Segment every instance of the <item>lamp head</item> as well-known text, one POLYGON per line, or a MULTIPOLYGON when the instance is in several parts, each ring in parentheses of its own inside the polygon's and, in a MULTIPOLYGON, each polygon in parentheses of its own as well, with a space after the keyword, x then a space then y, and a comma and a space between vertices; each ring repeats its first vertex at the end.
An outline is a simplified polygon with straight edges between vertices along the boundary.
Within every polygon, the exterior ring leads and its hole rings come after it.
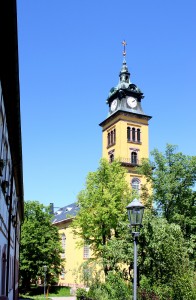
POLYGON ((43 267, 45 273, 47 270, 47 266, 45 265, 43 267))
POLYGON ((142 220, 145 206, 144 208, 144 206, 139 200, 135 198, 126 208, 127 208, 128 216, 130 224, 130 228, 131 227, 133 232, 139 232, 139 231, 142 226, 142 220))

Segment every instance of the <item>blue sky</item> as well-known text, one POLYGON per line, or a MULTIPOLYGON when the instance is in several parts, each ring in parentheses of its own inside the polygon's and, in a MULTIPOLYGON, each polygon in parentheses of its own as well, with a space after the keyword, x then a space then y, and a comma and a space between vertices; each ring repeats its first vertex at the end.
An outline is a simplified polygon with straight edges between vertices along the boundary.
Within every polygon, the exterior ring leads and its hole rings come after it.
POLYGON ((195 133, 196 105, 196 20, 195 16, 196 4, 194 0, 182 1, 178 0, 152 1, 141 0, 107 1, 74 0, 70 1, 62 0, 18 0, 18 30, 22 135, 23 147, 24 192, 25 200, 37 200, 46 205, 52 202, 59 208, 75 201, 80 190, 84 188, 86 176, 88 172, 97 170, 102 153, 102 133, 99 124, 107 117, 108 109, 106 101, 110 88, 117 85, 123 59, 121 42, 125 39, 127 43, 127 55, 126 59, 131 75, 131 81, 140 87, 145 96, 142 104, 145 113, 152 116, 149 127, 149 135, 150 151, 157 147, 161 152, 165 150, 166 143, 178 145, 178 150, 188 155, 195 155, 196 143, 195 133))

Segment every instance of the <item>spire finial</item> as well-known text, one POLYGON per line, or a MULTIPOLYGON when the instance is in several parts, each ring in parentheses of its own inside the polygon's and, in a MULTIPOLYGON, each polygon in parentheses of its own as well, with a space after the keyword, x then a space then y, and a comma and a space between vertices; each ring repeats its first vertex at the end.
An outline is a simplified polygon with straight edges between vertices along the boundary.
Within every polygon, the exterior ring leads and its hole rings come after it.
POLYGON ((125 40, 124 39, 122 43, 123 47, 123 55, 125 58, 126 54, 126 46, 127 44, 125 40))

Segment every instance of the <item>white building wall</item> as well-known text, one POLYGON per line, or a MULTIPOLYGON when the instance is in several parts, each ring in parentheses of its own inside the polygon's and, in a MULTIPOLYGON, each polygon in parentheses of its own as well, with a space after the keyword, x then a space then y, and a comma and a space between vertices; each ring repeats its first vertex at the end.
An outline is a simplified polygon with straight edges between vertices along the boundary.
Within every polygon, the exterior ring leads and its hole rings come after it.
POLYGON ((18 277, 19 255, 19 237, 20 227, 20 219, 17 214, 17 200, 14 177, 12 179, 12 163, 9 144, 8 133, 6 123, 6 118, 4 105, 2 92, 0 83, 0 296, 6 295, 6 286, 8 289, 8 297, 10 300, 13 299, 14 290, 18 290, 18 277), (10 231, 10 238, 8 241, 9 233, 10 231), (9 223, 9 217, 10 219, 10 226, 9 223), (3 167, 1 166, 3 161, 3 167))

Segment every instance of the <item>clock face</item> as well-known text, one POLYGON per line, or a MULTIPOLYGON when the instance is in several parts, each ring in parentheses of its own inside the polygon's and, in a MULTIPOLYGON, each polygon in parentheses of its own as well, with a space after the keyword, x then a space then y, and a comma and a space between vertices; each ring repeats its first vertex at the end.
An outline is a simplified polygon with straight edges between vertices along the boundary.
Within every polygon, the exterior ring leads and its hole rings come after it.
POLYGON ((111 111, 114 111, 116 109, 117 105, 117 99, 114 99, 111 104, 111 111))
POLYGON ((133 97, 128 97, 127 99, 127 103, 129 107, 134 108, 137 106, 137 99, 133 97))

